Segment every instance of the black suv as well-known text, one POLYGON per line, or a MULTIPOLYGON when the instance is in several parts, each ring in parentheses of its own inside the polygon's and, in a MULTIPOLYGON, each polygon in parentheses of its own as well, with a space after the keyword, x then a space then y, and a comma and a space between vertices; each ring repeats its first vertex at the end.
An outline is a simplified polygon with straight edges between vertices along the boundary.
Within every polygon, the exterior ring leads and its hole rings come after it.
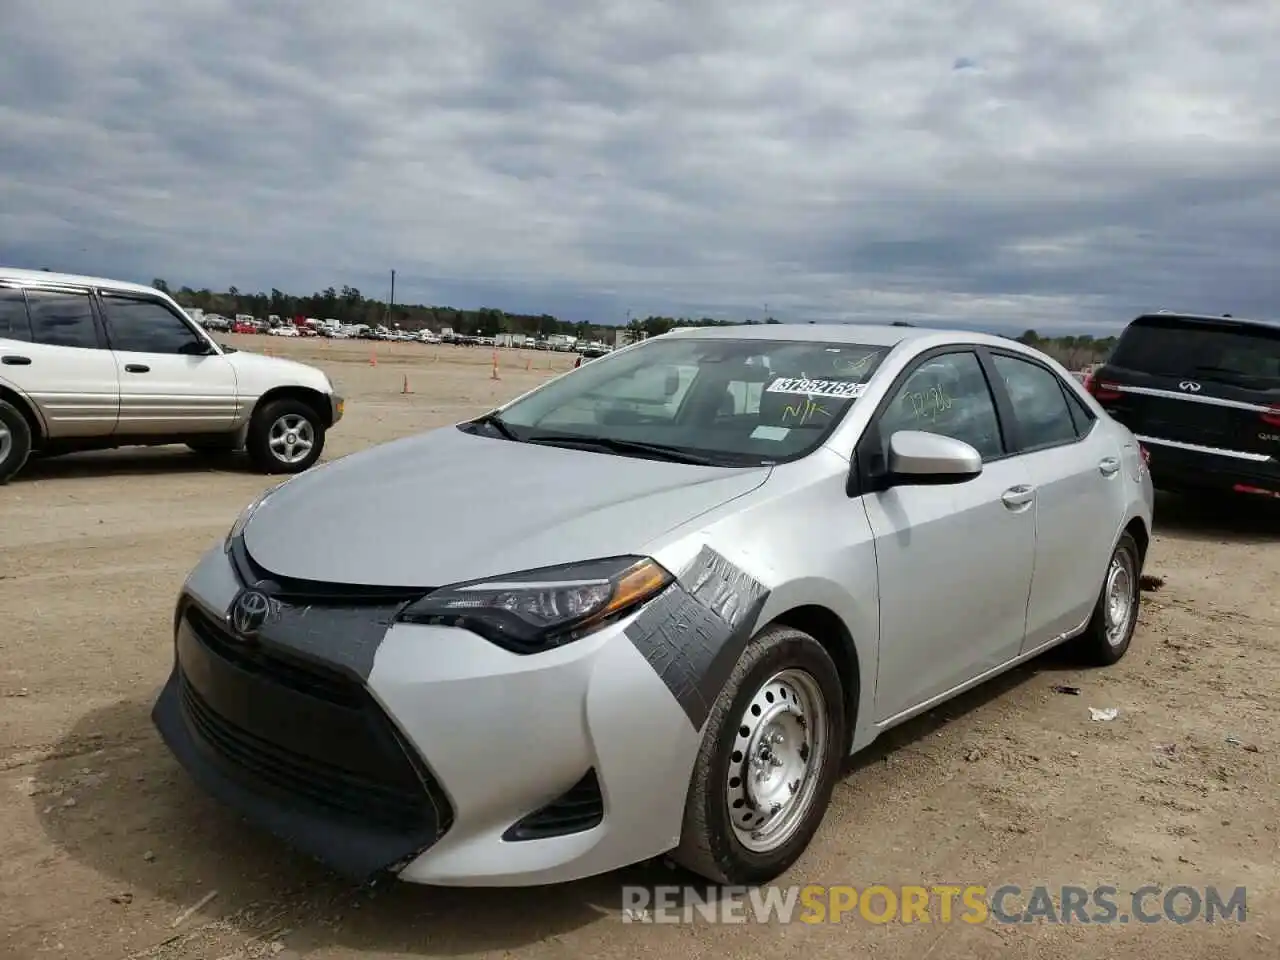
POLYGON ((1234 492, 1280 499, 1280 323, 1217 317, 1161 313, 1139 316, 1124 329, 1110 358, 1087 377, 1085 386, 1116 420, 1130 428, 1147 451, 1154 486, 1164 490, 1234 492))

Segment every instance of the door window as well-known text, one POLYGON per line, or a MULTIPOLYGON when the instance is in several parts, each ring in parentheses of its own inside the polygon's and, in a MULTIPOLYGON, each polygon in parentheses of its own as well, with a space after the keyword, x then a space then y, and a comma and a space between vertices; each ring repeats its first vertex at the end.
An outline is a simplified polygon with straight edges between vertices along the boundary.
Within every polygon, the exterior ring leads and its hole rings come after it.
POLYGON ((29 341, 31 337, 24 295, 22 289, 0 288, 0 339, 29 341))
POLYGON ((976 353, 958 352, 929 358, 913 371, 881 415, 880 432, 886 455, 892 433, 902 430, 918 430, 948 436, 972 445, 986 460, 1001 456, 1004 451, 994 400, 976 353))
POLYGON ((35 342, 51 346, 96 349, 100 346, 91 303, 87 293, 79 292, 36 290, 28 289, 26 293, 32 338, 35 342))
POLYGON ((209 351, 206 342, 195 333, 188 324, 162 303, 154 300, 105 295, 103 299, 112 346, 116 351, 161 354, 204 355, 209 351))
POLYGON ((994 364, 1008 392, 1020 431, 1022 449, 1036 449, 1074 441, 1077 437, 1076 426, 1061 383, 1056 375, 1039 364, 1005 355, 994 355, 994 364))

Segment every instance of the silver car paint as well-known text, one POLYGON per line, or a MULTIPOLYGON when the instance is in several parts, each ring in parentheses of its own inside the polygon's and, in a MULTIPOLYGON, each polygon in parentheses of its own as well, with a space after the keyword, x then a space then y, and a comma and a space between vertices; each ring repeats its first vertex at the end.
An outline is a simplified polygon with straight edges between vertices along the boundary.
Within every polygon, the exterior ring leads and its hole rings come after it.
POLYGON ((448 427, 329 463, 322 471, 300 475, 258 509, 245 532, 247 549, 264 568, 289 576, 319 581, 430 587, 543 566, 635 552, 654 536, 758 487, 768 476, 769 468, 727 469, 665 463, 517 443, 491 437, 470 435, 448 427))
MULTIPOLYGON (((261 506, 245 530, 250 551, 267 567, 287 576, 367 583, 442 583, 622 552, 648 553, 673 572, 685 569, 708 545, 769 590, 754 628, 800 606, 824 606, 841 620, 854 649, 857 711, 849 749, 858 751, 889 727, 1071 636, 1087 623, 1113 545, 1134 517, 1151 525, 1151 487, 1132 436, 1083 395, 1098 417, 1097 443, 1074 443, 1059 457, 1028 455, 988 465, 979 479, 955 486, 900 488, 851 500, 843 489, 854 444, 893 380, 920 350, 956 342, 959 336, 892 329, 877 333, 900 343, 824 450, 769 470, 722 471, 511 443, 444 431, 387 445, 292 480, 261 506), (1125 466, 1091 496, 1081 478, 1118 450, 1125 466), (1001 514, 1000 491, 1037 480, 1036 497, 1001 514), (1066 551, 1037 539, 1036 516, 1043 506, 1048 530, 1070 541, 1066 551), (502 510, 503 502, 519 502, 518 516, 502 510), (459 510, 457 497, 469 495, 474 506, 459 510), (1038 583, 1039 570, 1052 571, 1053 581, 1038 583)), ((539 883, 576 879, 662 852, 674 846, 700 736, 626 633, 634 617, 562 649, 528 658, 508 654, 463 630, 405 624, 391 628, 376 654, 367 686, 434 770, 459 810, 449 834, 403 869, 403 879, 464 886, 539 883), (596 765, 607 805, 604 824, 576 836, 511 844, 499 839, 508 823, 568 789, 588 765, 596 765)), ((187 587, 213 610, 225 610, 237 589, 226 556, 217 548, 198 566, 187 587)), ((867 328, 810 329, 814 336, 869 342, 867 328)), ((965 340, 1045 358, 1001 339, 964 335, 965 340)))

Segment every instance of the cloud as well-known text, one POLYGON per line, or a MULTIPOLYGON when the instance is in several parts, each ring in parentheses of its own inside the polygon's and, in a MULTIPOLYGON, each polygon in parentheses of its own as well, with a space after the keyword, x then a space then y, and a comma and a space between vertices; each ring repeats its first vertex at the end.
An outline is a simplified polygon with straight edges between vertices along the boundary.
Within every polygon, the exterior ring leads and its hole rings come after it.
POLYGON ((1105 331, 1141 310, 1161 307, 1264 316, 1280 310, 1280 118, 1273 91, 1280 8, 1268 0, 1047 4, 1025 0, 881 3, 875 10, 780 0, 523 0, 337 3, 333 0, 120 0, 99 6, 72 0, 8 0, 0 62, 0 262, 219 287, 309 289, 347 282, 379 296, 396 267, 398 298, 620 322, 627 312, 744 317, 769 311, 785 319, 901 319, 1019 329, 1105 331))

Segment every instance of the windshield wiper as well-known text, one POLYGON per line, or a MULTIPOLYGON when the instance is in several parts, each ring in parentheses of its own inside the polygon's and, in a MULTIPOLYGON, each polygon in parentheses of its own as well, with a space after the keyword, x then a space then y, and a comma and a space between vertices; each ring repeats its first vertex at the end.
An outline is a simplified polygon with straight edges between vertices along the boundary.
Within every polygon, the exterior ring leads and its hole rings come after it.
POLYGON ((471 421, 472 424, 489 426, 506 439, 519 442, 521 439, 498 413, 491 412, 471 421))
POLYGON ((581 437, 546 435, 524 438, 524 442, 553 446, 599 450, 624 454, 636 454, 672 462, 698 465, 723 466, 718 460, 665 445, 601 437, 581 437))

